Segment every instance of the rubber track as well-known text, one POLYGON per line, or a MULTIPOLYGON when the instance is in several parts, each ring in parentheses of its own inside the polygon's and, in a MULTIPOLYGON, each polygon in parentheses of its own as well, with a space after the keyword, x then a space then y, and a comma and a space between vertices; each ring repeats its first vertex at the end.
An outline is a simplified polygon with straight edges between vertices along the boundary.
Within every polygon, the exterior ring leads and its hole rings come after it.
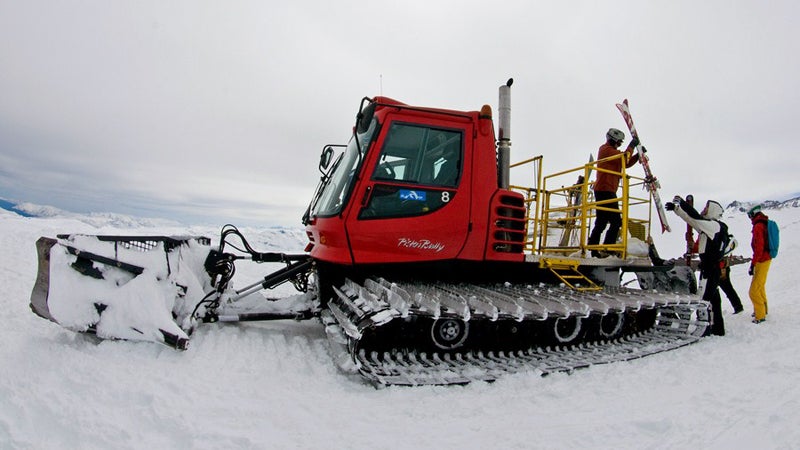
POLYGON ((371 382, 380 385, 401 385, 406 386, 464 384, 476 381, 493 381, 504 375, 521 372, 534 373, 544 376, 556 372, 570 372, 590 366, 637 359, 649 355, 675 349, 696 342, 701 336, 683 333, 677 329, 662 325, 657 325, 646 332, 614 341, 578 345, 573 347, 537 348, 511 353, 498 352, 440 353, 393 353, 385 352, 381 355, 373 353, 369 355, 360 352, 356 357, 360 374, 371 382))
POLYGON ((323 315, 334 356, 341 368, 349 372, 356 372, 376 385, 400 385, 407 386, 465 384, 475 381, 491 381, 511 373, 528 372, 543 375, 558 372, 569 372, 594 365, 631 360, 681 347, 698 341, 706 331, 708 304, 695 296, 618 288, 607 289, 596 293, 581 293, 565 288, 500 285, 488 288, 470 285, 399 285, 379 279, 369 280, 362 286, 349 281, 336 291, 337 295, 329 304, 330 314, 323 315), (659 312, 654 326, 646 331, 615 340, 557 347, 538 347, 516 352, 485 352, 469 351, 453 353, 442 352, 424 353, 405 350, 378 353, 355 350, 362 331, 368 327, 380 326, 397 317, 417 315, 460 317, 464 320, 497 320, 498 316, 520 320, 543 320, 549 317, 566 317, 657 308, 659 312))

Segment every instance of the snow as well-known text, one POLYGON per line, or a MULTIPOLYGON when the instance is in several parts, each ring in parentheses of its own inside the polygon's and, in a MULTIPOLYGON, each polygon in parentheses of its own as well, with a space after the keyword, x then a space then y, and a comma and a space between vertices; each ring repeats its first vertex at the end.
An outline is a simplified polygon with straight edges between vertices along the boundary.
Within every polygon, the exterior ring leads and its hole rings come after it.
MULTIPOLYGON (((128 341, 103 341, 64 329, 31 313, 28 304, 37 269, 35 240, 60 233, 195 235, 216 236, 218 228, 144 223, 131 219, 68 216, 26 218, 0 210, 0 280, 6 291, 0 299, 4 322, 0 335, 0 448, 159 448, 352 448, 687 448, 796 448, 800 439, 800 338, 800 330, 792 320, 800 315, 793 268, 800 264, 797 234, 800 224, 800 209, 766 210, 781 225, 781 252, 772 265, 767 286, 770 310, 767 322, 757 325, 750 323, 747 265, 734 266, 732 279, 747 309, 735 317, 723 297, 727 336, 706 338, 694 345, 637 360, 542 377, 530 372, 511 375, 492 383, 475 383, 465 386, 377 389, 337 370, 329 354, 324 329, 315 321, 201 325, 192 337, 189 349, 183 353, 158 344, 128 341)), ((242 229, 256 249, 300 252, 304 244, 302 230, 242 229)), ((749 221, 740 213, 727 212, 724 218, 740 243, 740 252, 749 257, 749 221)), ((662 258, 681 253, 682 236, 664 237, 665 247, 656 236, 662 258)), ((259 278, 261 268, 236 271, 242 285, 259 278)))
POLYGON ((188 318, 198 302, 210 288, 210 283, 204 271, 204 261, 209 248, 192 240, 171 251, 165 259, 164 242, 150 241, 153 246, 148 252, 108 242, 102 242, 93 236, 73 235, 61 245, 54 245, 50 250, 47 311, 61 325, 77 331, 85 331, 93 324, 97 335, 104 338, 158 341, 163 331, 183 339, 189 338, 178 325, 186 322, 188 331, 191 324, 188 318), (74 270, 59 270, 75 263, 77 257, 68 251, 65 244, 102 257, 117 259, 144 269, 138 276, 112 266, 98 264, 93 267, 103 273, 100 279, 83 275, 74 270), (173 312, 184 312, 173 320, 173 312), (102 315, 98 311, 96 305, 102 305, 102 315))

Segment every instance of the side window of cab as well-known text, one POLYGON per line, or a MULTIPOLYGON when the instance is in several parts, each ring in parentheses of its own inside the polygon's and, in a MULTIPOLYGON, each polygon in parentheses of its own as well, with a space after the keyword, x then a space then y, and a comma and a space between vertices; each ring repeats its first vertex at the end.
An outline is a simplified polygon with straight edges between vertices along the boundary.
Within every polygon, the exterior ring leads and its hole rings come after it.
POLYGON ((451 200, 460 181, 463 163, 463 131, 396 122, 391 125, 371 177, 374 183, 368 204, 360 211, 359 218, 380 218, 410 216, 430 213, 442 207, 451 200))

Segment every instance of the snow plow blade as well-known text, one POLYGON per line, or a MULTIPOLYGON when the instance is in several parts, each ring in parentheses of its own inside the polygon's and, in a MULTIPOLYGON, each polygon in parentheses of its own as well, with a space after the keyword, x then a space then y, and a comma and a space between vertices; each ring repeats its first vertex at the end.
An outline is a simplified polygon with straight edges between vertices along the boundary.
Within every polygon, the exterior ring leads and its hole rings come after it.
POLYGON ((38 258, 38 274, 31 294, 30 307, 35 314, 71 330, 93 334, 101 338, 159 342, 173 348, 184 350, 188 347, 188 333, 192 327, 191 313, 194 305, 187 302, 186 298, 202 298, 204 290, 210 285, 210 280, 202 266, 209 251, 210 239, 202 237, 58 235, 58 239, 42 237, 36 243, 38 258))

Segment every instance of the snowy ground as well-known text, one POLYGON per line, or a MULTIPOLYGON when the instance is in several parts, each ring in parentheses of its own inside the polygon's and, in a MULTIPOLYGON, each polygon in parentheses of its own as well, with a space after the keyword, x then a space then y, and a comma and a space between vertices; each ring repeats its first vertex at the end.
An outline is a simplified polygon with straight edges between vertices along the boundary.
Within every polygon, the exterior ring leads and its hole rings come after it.
MULTIPOLYGON (((119 234, 200 234, 215 237, 219 229, 205 227, 141 226, 96 218, 24 218, 0 209, 0 280, 6 291, 0 300, 4 321, 0 335, 0 449, 11 448, 149 448, 329 448, 460 448, 798 448, 800 444, 800 330, 794 321, 800 314, 793 273, 800 262, 796 236, 800 227, 800 210, 794 208, 768 212, 782 227, 781 255, 773 262, 768 283, 770 314, 765 324, 750 324, 747 266, 735 266, 732 277, 747 310, 736 317, 724 298, 727 336, 707 338, 695 345, 635 361, 613 364, 543 378, 531 373, 509 376, 494 383, 475 383, 468 386, 376 389, 337 371, 329 356, 323 329, 315 321, 236 325, 203 325, 193 336, 189 351, 179 352, 155 344, 96 340, 61 328, 32 314, 27 306, 37 269, 34 243, 39 236, 68 232, 119 234)), ((263 229, 243 229, 253 245, 266 250, 268 245, 295 252, 302 250, 302 235, 263 229)), ((743 214, 724 217, 742 245, 740 253, 749 256, 749 222, 743 214)), ((680 253, 679 241, 673 236, 672 250, 660 246, 662 257, 680 253)))

